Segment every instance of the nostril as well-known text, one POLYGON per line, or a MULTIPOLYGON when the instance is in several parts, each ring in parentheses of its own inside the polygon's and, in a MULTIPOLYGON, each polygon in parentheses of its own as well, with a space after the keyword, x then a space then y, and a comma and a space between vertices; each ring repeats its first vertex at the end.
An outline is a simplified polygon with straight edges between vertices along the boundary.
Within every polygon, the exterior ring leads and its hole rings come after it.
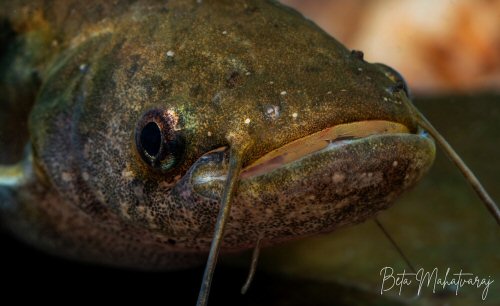
POLYGON ((403 91, 401 90, 406 90, 406 86, 405 85, 402 81, 398 81, 396 84, 390 87, 390 90, 395 93, 396 92, 403 91))
POLYGON ((410 94, 409 89, 407 85, 404 81, 400 80, 398 80, 394 85, 389 87, 388 90, 391 94, 398 93, 396 92, 404 91, 407 97, 410 97, 410 94))
POLYGON ((352 57, 362 61, 364 61, 364 53, 361 51, 357 50, 353 50, 352 49, 351 54, 352 57))
POLYGON ((395 70, 387 65, 378 63, 377 65, 381 68, 383 73, 392 81, 395 83, 391 86, 387 88, 387 91, 392 94, 402 91, 404 91, 408 98, 411 98, 411 94, 408 86, 406 82, 400 73, 395 70))

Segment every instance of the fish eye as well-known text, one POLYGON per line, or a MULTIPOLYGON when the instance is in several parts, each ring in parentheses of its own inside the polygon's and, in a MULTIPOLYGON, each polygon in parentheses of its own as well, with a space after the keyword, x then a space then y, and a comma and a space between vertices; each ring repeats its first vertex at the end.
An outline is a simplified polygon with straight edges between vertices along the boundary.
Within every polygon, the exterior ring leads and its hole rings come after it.
POLYGON ((159 109, 154 109, 146 112, 142 115, 137 124, 135 131, 135 140, 136 148, 143 161, 155 170, 159 170, 165 172, 170 170, 180 162, 184 152, 184 142, 182 136, 175 128, 177 121, 176 115, 171 112, 159 109))
POLYGON ((383 71, 386 76, 387 77, 392 80, 395 84, 388 89, 392 92, 390 93, 395 93, 403 90, 409 99, 411 94, 407 83, 400 73, 394 69, 384 64, 382 64, 378 63, 377 65, 382 68, 383 71))

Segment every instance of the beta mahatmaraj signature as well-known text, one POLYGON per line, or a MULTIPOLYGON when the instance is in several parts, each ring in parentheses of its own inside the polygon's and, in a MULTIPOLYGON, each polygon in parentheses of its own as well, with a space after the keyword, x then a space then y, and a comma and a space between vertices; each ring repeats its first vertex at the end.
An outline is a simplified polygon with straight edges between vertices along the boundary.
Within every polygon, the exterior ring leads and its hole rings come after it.
POLYGON ((402 273, 394 273, 394 268, 386 266, 381 269, 380 274, 382 277, 382 282, 380 290, 380 294, 382 295, 386 292, 399 288, 399 294, 400 296, 404 286, 412 286, 414 280, 418 286, 417 296, 421 294, 423 287, 432 288, 432 292, 435 293, 437 288, 442 287, 444 290, 447 286, 451 286, 454 288, 456 296, 462 287, 467 286, 475 287, 479 289, 483 288, 481 297, 484 301, 487 297, 490 286, 494 281, 490 277, 486 278, 482 278, 472 273, 466 273, 461 270, 456 273, 452 273, 448 267, 443 277, 439 274, 439 270, 436 266, 432 271, 427 271, 422 268, 415 273, 403 271, 402 273))

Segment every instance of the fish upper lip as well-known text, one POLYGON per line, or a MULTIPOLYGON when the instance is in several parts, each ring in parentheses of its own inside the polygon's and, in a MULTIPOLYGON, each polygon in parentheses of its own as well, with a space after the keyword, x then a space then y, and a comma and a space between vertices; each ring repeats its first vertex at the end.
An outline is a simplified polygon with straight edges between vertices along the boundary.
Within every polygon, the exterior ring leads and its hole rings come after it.
POLYGON ((288 164, 296 161, 304 157, 327 148, 332 143, 339 144, 344 141, 355 139, 359 139, 375 135, 394 134, 411 134, 408 127, 400 123, 384 120, 368 120, 366 121, 359 121, 336 125, 293 141, 281 147, 269 152, 254 162, 243 169, 240 178, 243 179, 257 176, 264 174, 288 164))

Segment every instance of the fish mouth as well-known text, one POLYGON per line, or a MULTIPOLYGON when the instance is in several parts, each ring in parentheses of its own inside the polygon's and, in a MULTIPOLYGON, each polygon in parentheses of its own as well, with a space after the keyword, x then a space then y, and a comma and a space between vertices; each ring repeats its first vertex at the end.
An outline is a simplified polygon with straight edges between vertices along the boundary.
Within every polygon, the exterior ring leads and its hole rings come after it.
POLYGON ((336 125, 293 141, 264 155, 243 169, 240 178, 243 179, 248 179, 269 173, 277 169, 298 161, 308 156, 329 148, 346 144, 352 141, 376 135, 381 136, 385 135, 406 134, 411 134, 409 128, 402 124, 397 122, 381 120, 368 120, 336 125))
MULTIPOLYGON (((414 131, 400 123, 381 120, 374 120, 339 124, 293 141, 265 154, 244 168, 240 174, 240 178, 231 211, 231 221, 227 224, 225 239, 226 249, 241 249, 253 247, 257 238, 256 233, 261 233, 264 228, 267 241, 282 242, 323 232, 329 232, 339 227, 362 222, 392 204, 401 193, 415 185, 429 169, 435 157, 435 146, 433 140, 421 128, 414 131)), ((186 194, 199 200, 209 198, 216 204, 223 193, 229 161, 228 150, 221 148, 206 154, 195 163, 179 185, 178 194, 186 194)), ((196 233, 210 237, 213 227, 207 227, 208 231, 196 233)), ((218 206, 214 203, 213 210, 215 219, 218 206)))
MULTIPOLYGON (((385 120, 367 120, 336 125, 295 140, 271 151, 244 167, 241 173, 236 202, 253 203, 265 202, 263 196, 280 198, 284 199, 293 194, 296 198, 288 200, 295 203, 304 202, 303 198, 314 195, 318 198, 323 198, 328 203, 338 203, 344 193, 359 194, 366 192, 366 187, 374 192, 368 197, 364 197, 367 203, 388 203, 396 195, 414 185, 431 166, 435 155, 435 144, 427 133, 420 128, 414 132, 404 124, 385 120), (330 181, 327 185, 322 185, 324 180, 330 181)), ((194 193, 202 197, 218 200, 222 193, 229 163, 229 156, 227 148, 220 148, 205 154, 194 164, 184 178, 194 193)))

